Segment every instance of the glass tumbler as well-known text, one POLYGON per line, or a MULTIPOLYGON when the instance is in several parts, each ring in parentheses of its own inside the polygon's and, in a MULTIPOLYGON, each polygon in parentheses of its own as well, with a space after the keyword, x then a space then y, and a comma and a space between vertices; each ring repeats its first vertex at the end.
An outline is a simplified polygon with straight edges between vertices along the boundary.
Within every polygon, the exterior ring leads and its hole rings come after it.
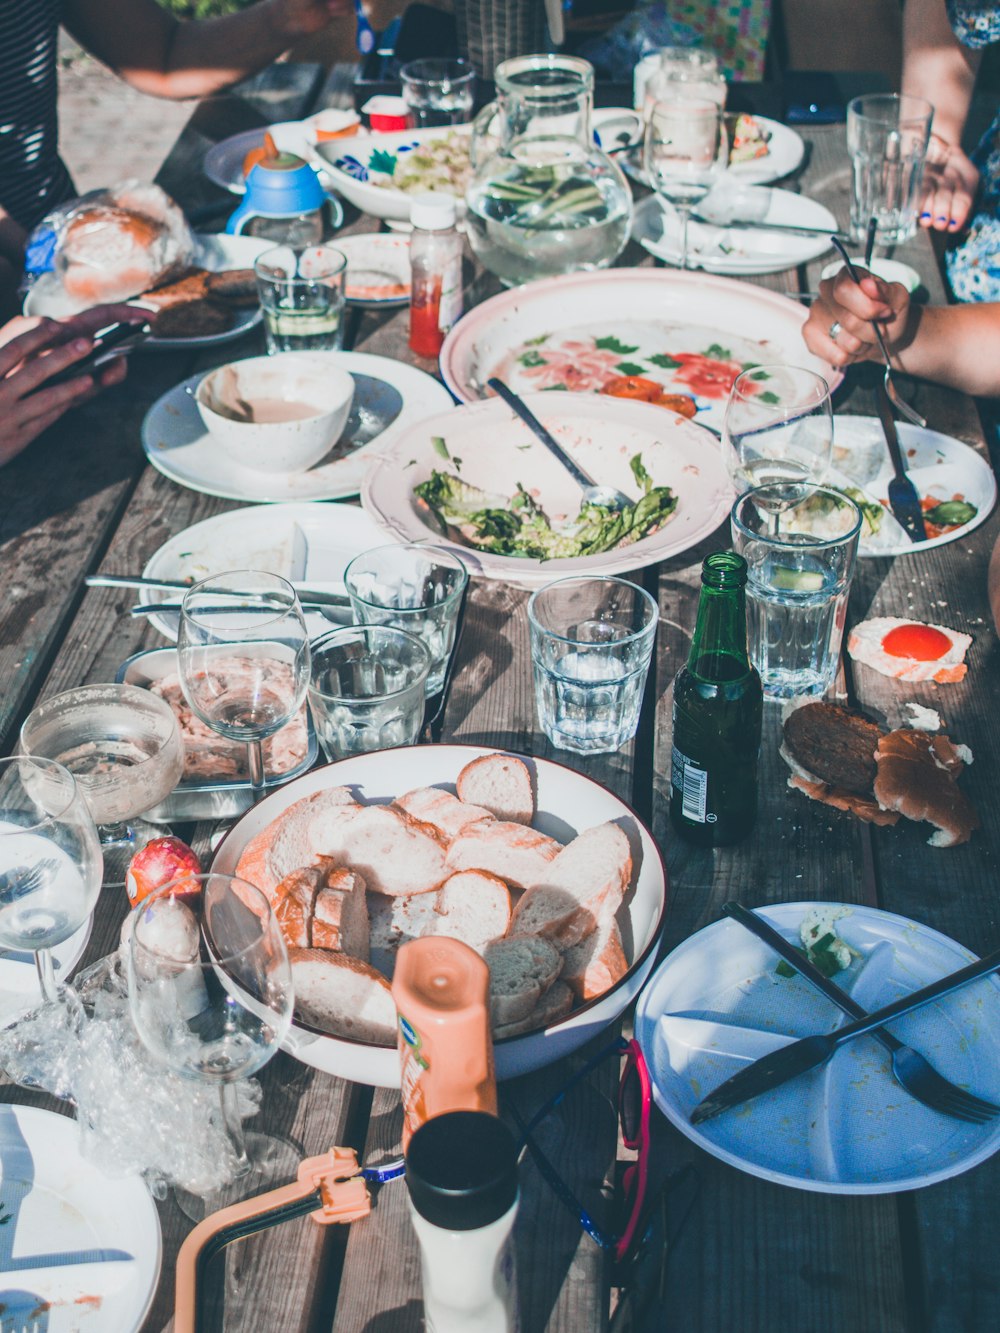
POLYGON ((342 343, 347 260, 342 252, 329 245, 318 245, 301 248, 284 245, 265 251, 253 264, 263 314, 268 355, 293 351, 311 352, 339 349, 342 343))
POLYGON ((918 192, 928 145, 934 109, 928 101, 908 95, 880 94, 854 98, 847 107, 847 139, 852 171, 851 209, 851 231, 856 240, 864 241, 871 216, 877 217, 876 243, 887 247, 898 245, 910 238, 916 230, 918 192))
POLYGON ((413 61, 403 65, 400 72, 402 94, 413 128, 418 129, 452 126, 468 122, 472 116, 476 72, 466 59, 427 58, 413 61))

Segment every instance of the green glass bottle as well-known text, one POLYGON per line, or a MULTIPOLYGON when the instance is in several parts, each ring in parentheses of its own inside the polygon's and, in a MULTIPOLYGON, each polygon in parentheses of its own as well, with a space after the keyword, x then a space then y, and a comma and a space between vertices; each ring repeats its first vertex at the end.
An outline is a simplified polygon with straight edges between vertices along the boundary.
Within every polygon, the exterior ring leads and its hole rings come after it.
POLYGON ((758 788, 757 768, 762 726, 762 688, 760 678, 748 657, 745 600, 747 563, 735 552, 718 552, 705 557, 702 568, 702 590, 688 663, 677 676, 674 686, 670 816, 673 826, 684 839, 701 846, 724 846, 738 841, 748 835, 756 819, 758 788))

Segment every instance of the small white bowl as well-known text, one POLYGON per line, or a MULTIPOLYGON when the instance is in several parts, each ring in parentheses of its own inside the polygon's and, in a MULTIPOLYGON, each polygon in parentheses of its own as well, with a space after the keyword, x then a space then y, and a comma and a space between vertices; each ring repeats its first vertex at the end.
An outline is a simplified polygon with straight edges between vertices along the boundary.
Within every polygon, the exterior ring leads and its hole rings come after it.
MULTIPOLYGON (((884 281, 899 283, 911 294, 921 286, 922 280, 918 272, 910 266, 899 261, 879 258, 873 258, 868 266, 868 271, 884 281)), ((843 261, 838 259, 825 266, 821 273, 821 279, 833 278, 844 266, 843 261)), ((862 256, 852 256, 851 261, 856 267, 866 267, 862 256)))
POLYGON ((332 365, 324 353, 289 352, 231 362, 205 375, 195 392, 195 400, 206 429, 235 462, 252 470, 274 474, 303 472, 320 461, 338 439, 346 423, 354 397, 354 380, 350 374, 332 365), (292 416, 292 406, 313 408, 309 415, 292 416), (268 420, 247 419, 246 409, 267 415, 268 420), (280 420, 282 405, 289 405, 290 419, 280 420))

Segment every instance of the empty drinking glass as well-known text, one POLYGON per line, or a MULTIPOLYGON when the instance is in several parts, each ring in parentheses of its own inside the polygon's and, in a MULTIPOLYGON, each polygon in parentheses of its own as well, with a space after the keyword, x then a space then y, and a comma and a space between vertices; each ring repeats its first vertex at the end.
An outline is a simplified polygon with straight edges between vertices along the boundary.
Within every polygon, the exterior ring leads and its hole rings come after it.
POLYGON ((877 217, 876 243, 885 246, 895 246, 909 239, 915 233, 917 214, 917 193, 923 170, 934 110, 930 102, 908 95, 878 94, 854 98, 847 107, 847 139, 852 168, 851 229, 856 240, 864 240, 870 217, 877 217))
POLYGON ((556 580, 533 593, 528 604, 536 703, 542 729, 554 746, 580 753, 590 754, 615 751, 635 735, 646 677, 655 640, 659 609, 651 596, 635 584, 617 578, 580 576, 556 580))
POLYGON ((431 666, 430 654, 422 641, 411 634, 389 626, 361 625, 334 630, 313 642, 309 702, 316 733, 327 759, 332 760, 415 742, 419 734, 424 717, 425 685, 431 666))
POLYGON ((468 122, 472 115, 475 80, 475 72, 471 64, 465 59, 427 58, 413 61, 402 66, 400 73, 402 92, 413 128, 420 129, 455 125, 468 122))
POLYGON ((717 102, 701 98, 682 98, 671 94, 651 104, 644 139, 643 165, 647 180, 656 193, 675 209, 681 220, 680 268, 688 268, 688 220, 693 207, 703 199, 726 170, 728 159, 727 141, 722 110, 717 102))
POLYGON ((742 372, 733 383, 723 422, 723 440, 729 447, 728 465, 736 487, 740 493, 756 486, 784 481, 823 480, 831 461, 833 444, 833 421, 829 387, 825 379, 812 371, 784 365, 759 365, 742 372))
POLYGON ((432 663, 426 684, 426 695, 438 693, 443 687, 449 659, 454 646, 458 617, 468 580, 468 573, 462 561, 449 551, 430 545, 409 545, 401 544, 377 548, 355 558, 346 568, 344 578, 356 622, 363 624, 391 625, 419 637, 428 649, 432 663))

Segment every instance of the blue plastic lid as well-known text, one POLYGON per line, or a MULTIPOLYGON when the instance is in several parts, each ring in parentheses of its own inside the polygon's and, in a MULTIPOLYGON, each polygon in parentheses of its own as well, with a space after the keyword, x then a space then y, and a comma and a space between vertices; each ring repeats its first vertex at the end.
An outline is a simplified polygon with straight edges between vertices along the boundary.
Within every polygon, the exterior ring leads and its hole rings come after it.
POLYGON ((320 209, 325 201, 325 194, 314 170, 303 161, 300 166, 289 168, 270 168, 261 163, 254 166, 247 177, 245 201, 249 204, 249 211, 259 216, 279 218, 296 215, 320 209))

